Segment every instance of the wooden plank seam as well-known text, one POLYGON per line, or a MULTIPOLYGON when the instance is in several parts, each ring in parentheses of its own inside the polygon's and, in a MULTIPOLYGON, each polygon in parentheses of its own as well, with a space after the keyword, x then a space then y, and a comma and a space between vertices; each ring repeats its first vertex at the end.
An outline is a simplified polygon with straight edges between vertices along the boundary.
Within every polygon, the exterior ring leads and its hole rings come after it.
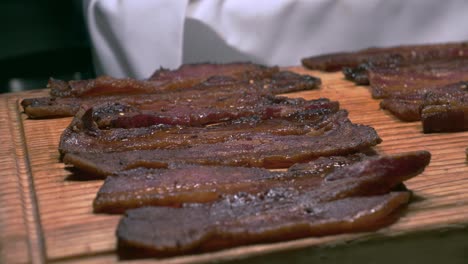
POLYGON ((29 240, 29 252, 31 263, 46 263, 46 258, 44 238, 42 230, 36 194, 34 186, 34 181, 32 175, 28 152, 26 147, 27 143, 22 120, 22 111, 17 98, 15 98, 15 103, 10 103, 14 100, 10 101, 9 107, 16 107, 15 111, 9 111, 9 120, 14 121, 10 127, 11 133, 14 137, 15 144, 16 166, 21 198, 22 199, 23 213, 24 220, 26 224, 27 232, 29 240), (10 113, 15 113, 16 116, 12 117, 10 113))

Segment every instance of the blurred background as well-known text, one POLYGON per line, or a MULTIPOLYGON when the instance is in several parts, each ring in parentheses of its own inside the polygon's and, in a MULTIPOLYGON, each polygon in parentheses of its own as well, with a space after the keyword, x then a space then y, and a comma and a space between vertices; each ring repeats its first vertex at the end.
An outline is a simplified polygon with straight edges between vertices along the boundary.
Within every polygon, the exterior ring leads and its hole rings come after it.
POLYGON ((355 50, 372 46, 384 46, 438 42, 463 41, 468 39, 468 32, 464 27, 468 22, 468 0, 411 0, 274 0, 176 0, 127 0, 0 0, 1 17, 0 66, 0 93, 45 88, 50 77, 66 80, 95 78, 96 74, 105 74, 117 77, 146 78, 161 66, 173 69, 183 63, 247 61, 269 65, 291 66, 299 64, 302 57, 345 50, 355 50), (82 11, 86 9, 86 20, 82 11))
POLYGON ((0 93, 13 92, 36 88, 44 88, 49 77, 53 76, 57 78, 70 79, 90 78, 94 76, 90 47, 82 12, 82 2, 74 0, 1 0, 0 7, 2 14, 0 18, 0 24, 2 36, 0 43, 0 93))

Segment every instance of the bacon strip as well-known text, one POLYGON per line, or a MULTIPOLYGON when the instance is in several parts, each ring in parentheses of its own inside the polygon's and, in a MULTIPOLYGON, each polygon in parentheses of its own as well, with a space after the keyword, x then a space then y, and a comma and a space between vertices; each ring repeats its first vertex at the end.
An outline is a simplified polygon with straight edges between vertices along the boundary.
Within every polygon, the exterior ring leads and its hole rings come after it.
MULTIPOLYGON (((213 76, 204 78, 202 82, 197 82, 188 87, 166 89, 154 84, 154 81, 141 81, 130 79, 116 79, 108 77, 100 77, 94 80, 82 81, 78 81, 84 83, 79 85, 74 83, 74 88, 65 88, 70 86, 61 81, 54 81, 54 83, 61 83, 55 86, 60 86, 62 97, 51 97, 24 99, 21 103, 25 112, 29 117, 34 118, 69 116, 74 115, 79 109, 80 105, 85 104, 89 106, 110 102, 119 102, 131 104, 138 104, 142 101, 169 100, 166 98, 176 97, 180 100, 187 99, 191 99, 212 93, 216 93, 217 89, 232 93, 238 94, 241 92, 246 92, 250 89, 256 91, 261 90, 263 94, 268 93, 273 94, 293 92, 303 90, 315 89, 321 84, 320 79, 307 75, 301 75, 286 71, 275 71, 267 70, 268 74, 252 74, 252 72, 245 72, 236 76, 213 76)), ((179 85, 176 81, 170 85, 179 85)))
POLYGON ((271 78, 273 74, 279 72, 279 67, 268 67, 261 65, 249 63, 239 63, 217 64, 206 63, 204 64, 191 64, 183 65, 175 70, 161 69, 156 71, 148 80, 138 80, 130 78, 115 78, 108 76, 100 76, 95 79, 72 81, 67 82, 59 80, 51 79, 48 85, 52 97, 85 97, 138 94, 159 93, 188 88, 203 82, 213 76, 223 76, 241 80, 271 78))
POLYGON ((464 131, 468 130, 468 82, 464 82, 453 85, 451 85, 442 89, 430 91, 426 94, 421 107, 421 117, 424 133, 441 132, 449 132, 464 131))
MULTIPOLYGON (((233 194, 240 192, 252 194, 262 193, 271 189, 280 187, 300 190, 312 190, 319 187, 324 178, 328 180, 343 176, 346 170, 346 177, 359 177, 361 172, 357 172, 356 168, 345 170, 346 166, 358 166, 353 164, 360 163, 363 168, 375 171, 376 174, 382 173, 396 177, 400 175, 414 175, 419 174, 429 161, 429 154, 425 152, 416 152, 391 156, 369 157, 362 154, 357 154, 346 156, 322 157, 308 163, 295 165, 286 172, 273 171, 257 168, 210 166, 193 166, 186 165, 173 167, 168 169, 153 169, 139 168, 123 172, 106 178, 94 201, 94 211, 98 213, 122 213, 128 209, 146 206, 170 206, 179 207, 184 203, 204 203, 216 201, 224 195, 233 194), (376 166, 385 166, 385 168, 376 168, 376 166)), ((387 190, 379 190, 380 187, 372 185, 372 191, 376 194, 387 190)))
POLYGON ((397 46, 378 48, 370 48, 353 52, 345 52, 328 54, 306 58, 302 59, 302 64, 306 67, 312 69, 328 71, 336 71, 343 70, 346 78, 360 84, 368 84, 367 71, 373 67, 381 67, 388 68, 407 65, 417 63, 422 63, 442 59, 447 59, 468 58, 468 42, 454 42, 452 43, 414 45, 397 46))
MULTIPOLYGON (((82 109, 62 134, 58 150, 63 154, 71 152, 110 152, 143 149, 170 148, 176 148, 227 141, 231 139, 249 138, 255 135, 263 134, 278 135, 290 135, 321 134, 320 123, 326 120, 327 115, 335 113, 339 110, 339 104, 325 99, 307 101, 300 99, 277 98, 275 103, 263 108, 256 106, 255 115, 220 123, 215 123, 206 127, 176 126, 160 124, 151 126, 145 126, 134 128, 122 128, 100 129, 93 118, 93 113, 100 110, 98 106, 88 109, 82 109)), ((135 124, 140 120, 135 120, 131 122, 135 124)))
POLYGON ((458 83, 440 86, 431 86, 401 95, 391 96, 383 100, 380 104, 382 108, 387 110, 400 119, 404 121, 412 121, 423 120, 424 133, 434 132, 453 131, 460 131, 467 130, 468 125, 467 118, 468 98, 467 82, 458 83))
POLYGON ((441 89, 440 87, 459 82, 468 80, 468 59, 462 60, 445 60, 429 62, 430 63, 415 64, 401 67, 387 68, 375 68, 369 71, 369 79, 373 98, 385 98, 410 96, 410 99, 416 99, 415 97, 423 98, 426 93, 432 90, 437 90, 441 89))
POLYGON ((366 155, 360 154, 345 156, 321 157, 314 161, 290 168, 287 172, 277 171, 271 171, 259 168, 212 166, 184 165, 173 166, 167 169, 155 169, 139 168, 122 172, 106 178, 95 199, 93 205, 95 213, 122 213, 129 209, 145 206, 170 206, 179 207, 184 203, 204 203, 216 201, 224 195, 242 192, 253 194, 262 193, 272 188, 283 187, 290 187, 296 189, 313 189, 313 186, 318 186, 324 176, 338 167, 343 167, 363 160, 366 155))
POLYGON ((296 188, 274 188, 256 195, 243 194, 229 195, 222 200, 212 204, 196 205, 187 205, 183 208, 147 207, 129 210, 119 224, 117 232, 120 257, 127 258, 135 254, 139 256, 165 256, 216 250, 241 245, 289 240, 309 236, 317 236, 347 232, 369 231, 379 228, 395 221, 398 212, 409 200, 409 192, 392 192, 393 189, 404 181, 422 172, 429 162, 430 156, 428 152, 415 152, 400 155, 371 158, 334 171, 326 175, 323 180, 317 181, 318 177, 312 177, 314 183, 300 190, 296 188))
POLYGON ((243 139, 234 139, 220 143, 196 145, 190 148, 129 151, 106 153, 92 153, 82 152, 65 154, 63 161, 86 171, 103 176, 138 167, 165 168, 172 162, 206 165, 245 166, 271 168, 286 168, 295 163, 308 161, 321 156, 344 155, 368 148, 382 142, 374 129, 366 126, 353 124, 347 119, 345 111, 340 111, 339 114, 329 116, 328 121, 323 123, 324 132, 318 135, 287 135, 283 136, 273 135, 261 135, 243 139))

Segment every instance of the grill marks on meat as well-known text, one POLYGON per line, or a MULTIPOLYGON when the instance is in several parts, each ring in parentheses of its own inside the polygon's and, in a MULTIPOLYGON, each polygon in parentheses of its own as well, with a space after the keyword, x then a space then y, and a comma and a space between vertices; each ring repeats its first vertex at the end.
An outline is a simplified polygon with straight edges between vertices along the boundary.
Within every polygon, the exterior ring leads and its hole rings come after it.
POLYGON ((98 213, 122 213, 128 209, 146 206, 170 206, 179 207, 184 203, 207 203, 216 201, 223 196, 240 192, 251 194, 263 193, 273 188, 290 188, 301 192, 314 191, 327 181, 343 180, 345 178, 358 178, 365 174, 371 175, 371 170, 374 177, 386 177, 377 181, 370 177, 368 185, 361 184, 361 189, 355 189, 354 182, 342 182, 350 187, 350 192, 354 195, 362 193, 362 195, 387 193, 387 187, 395 184, 386 182, 387 178, 392 181, 399 177, 411 177, 420 173, 429 161, 429 154, 425 152, 415 152, 392 156, 369 157, 362 154, 357 154, 346 156, 322 157, 308 163, 297 164, 285 172, 273 171, 257 168, 210 166, 190 166, 186 165, 164 169, 153 169, 139 168, 122 172, 114 176, 109 176, 99 191, 94 202, 94 211, 98 213), (357 162, 363 170, 357 170, 357 162))
POLYGON ((263 94, 272 94, 285 93, 303 90, 315 89, 321 84, 320 79, 306 75, 301 75, 286 71, 279 71, 277 67, 269 68, 253 64, 245 64, 244 71, 240 71, 242 64, 227 64, 224 71, 218 73, 223 75, 208 76, 209 71, 202 71, 206 68, 212 69, 215 65, 198 64, 200 65, 189 65, 182 69, 183 73, 174 83, 167 80, 170 76, 177 75, 177 70, 173 72, 162 69, 156 76, 164 82, 169 83, 165 86, 161 86, 153 79, 140 81, 132 79, 117 79, 109 77, 99 77, 93 80, 64 82, 55 80, 51 80, 49 84, 51 91, 56 96, 39 98, 25 99, 21 102, 26 114, 32 118, 71 116, 77 112, 81 104, 92 105, 101 104, 107 102, 119 102, 129 104, 139 104, 143 101, 161 101, 161 103, 170 101, 177 97, 179 101, 188 100, 212 93, 217 89, 223 90, 228 98, 233 94, 248 93, 248 89, 252 89, 251 93, 261 90, 263 94), (229 71, 231 67, 238 71, 229 71), (181 85, 181 83, 190 83, 190 85, 181 85), (197 81, 193 81, 192 78, 198 77, 197 81))
POLYGON ((347 112, 343 110, 333 115, 328 115, 319 128, 323 128, 324 132, 318 135, 286 135, 282 136, 276 135, 254 135, 250 138, 234 139, 223 142, 211 144, 201 144, 189 148, 128 151, 105 153, 93 153, 81 152, 64 154, 64 162, 86 171, 103 176, 138 167, 157 168, 166 168, 171 162, 207 165, 244 166, 270 168, 286 168, 295 163, 308 161, 322 156, 345 155, 369 148, 381 142, 375 130, 370 127, 351 123, 347 117, 347 112))
POLYGON ((394 67, 417 63, 422 63, 442 59, 447 59, 468 58, 468 42, 453 42, 455 43, 415 45, 411 45, 377 48, 370 48, 353 52, 345 52, 328 54, 306 58, 302 60, 303 65, 308 68, 312 69, 330 71, 338 71, 344 69, 345 76, 349 79, 355 81, 360 84, 368 84, 367 74, 367 70, 374 66, 379 66, 394 67))
MULTIPOLYGON (((248 139, 255 135, 290 135, 319 134, 324 132, 320 125, 324 122, 328 122, 327 116, 337 112, 339 108, 338 102, 334 102, 327 99, 322 99, 307 101, 300 99, 290 99, 282 97, 276 98, 274 103, 265 107, 256 106, 255 115, 245 117, 225 122, 216 123, 206 126, 199 127, 187 126, 175 126, 162 124, 132 128, 122 128, 100 129, 93 117, 93 113, 100 107, 85 108, 80 111, 62 134, 58 150, 63 154, 73 152, 111 152, 143 149, 176 148, 221 142, 234 139, 248 139)), ((137 124, 138 120, 131 122, 137 124)), ((221 120, 211 120, 215 122, 221 120)))
POLYGON ((431 154, 423 151, 390 156, 382 156, 363 160, 342 168, 338 168, 327 174, 323 178, 303 176, 314 183, 301 190, 297 188, 274 188, 256 195, 242 193, 235 195, 228 195, 220 201, 210 204, 199 204, 187 205, 182 208, 150 207, 129 210, 119 224, 117 234, 120 253, 122 258, 131 257, 133 253, 142 256, 166 256, 215 250, 241 245, 279 241, 311 236, 318 236, 345 232, 368 231, 377 229, 396 220, 398 213, 409 200, 410 193, 406 191, 396 192, 392 190, 406 180, 422 172, 429 162, 431 154))

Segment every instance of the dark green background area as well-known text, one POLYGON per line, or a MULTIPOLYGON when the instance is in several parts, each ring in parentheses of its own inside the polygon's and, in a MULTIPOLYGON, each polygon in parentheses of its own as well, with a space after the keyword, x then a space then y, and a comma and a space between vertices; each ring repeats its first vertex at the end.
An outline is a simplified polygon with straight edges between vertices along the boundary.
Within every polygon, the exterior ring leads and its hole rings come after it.
POLYGON ((6 92, 45 87, 48 78, 52 77, 68 79, 88 78, 93 76, 93 72, 90 47, 82 11, 82 1, 70 0, 1 0, 0 5, 1 14, 0 19, 0 92, 6 92))

